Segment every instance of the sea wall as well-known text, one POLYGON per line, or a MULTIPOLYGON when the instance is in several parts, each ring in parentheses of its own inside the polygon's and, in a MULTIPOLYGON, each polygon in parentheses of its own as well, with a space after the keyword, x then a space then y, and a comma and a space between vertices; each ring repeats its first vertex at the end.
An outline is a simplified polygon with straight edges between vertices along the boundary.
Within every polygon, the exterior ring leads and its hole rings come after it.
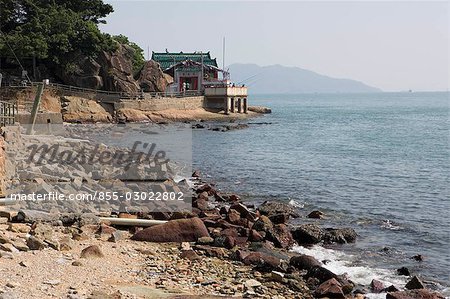
POLYGON ((157 98, 153 99, 137 100, 122 101, 114 104, 115 110, 122 109, 132 109, 144 111, 160 111, 169 109, 186 110, 192 110, 205 107, 205 98, 202 96, 195 96, 193 97, 177 98, 169 97, 157 98))

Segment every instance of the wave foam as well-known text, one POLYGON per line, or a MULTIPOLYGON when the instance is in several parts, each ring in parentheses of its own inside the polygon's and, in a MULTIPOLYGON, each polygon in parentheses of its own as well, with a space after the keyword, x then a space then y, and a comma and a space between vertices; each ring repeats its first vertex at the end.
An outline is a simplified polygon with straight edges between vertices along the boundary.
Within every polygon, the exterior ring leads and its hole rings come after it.
MULTIPOLYGON (((310 248, 306 248, 301 246, 296 246, 291 249, 297 253, 309 255, 314 257, 320 261, 328 260, 328 262, 323 266, 337 275, 347 274, 350 279, 357 284, 369 286, 373 278, 382 282, 387 286, 394 285, 398 287, 405 285, 406 281, 406 278, 400 277, 392 271, 384 269, 371 268, 367 266, 362 266, 352 265, 355 261, 355 257, 351 255, 338 251, 332 249, 328 249, 320 246, 314 246, 310 248)), ((385 294, 376 294, 372 293, 367 295, 368 298, 385 298, 385 294)))

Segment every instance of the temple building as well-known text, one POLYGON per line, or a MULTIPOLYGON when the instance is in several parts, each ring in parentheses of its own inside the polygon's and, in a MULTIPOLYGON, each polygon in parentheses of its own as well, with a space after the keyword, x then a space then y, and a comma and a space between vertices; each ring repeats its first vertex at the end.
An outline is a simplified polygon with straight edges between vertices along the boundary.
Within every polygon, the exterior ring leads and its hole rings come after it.
POLYGON ((174 82, 170 87, 171 91, 179 92, 188 90, 195 91, 202 91, 204 86, 212 85, 221 83, 224 81, 219 79, 219 73, 222 73, 221 78, 223 79, 227 77, 227 73, 219 68, 216 59, 212 59, 209 52, 205 53, 198 52, 188 53, 171 53, 167 52, 161 53, 152 52, 152 60, 153 60, 159 63, 164 73, 166 73, 173 77, 174 82))
POLYGON ((216 59, 211 57, 210 52, 173 53, 167 52, 152 52, 152 60, 159 63, 163 72, 173 77, 174 82, 166 89, 166 94, 177 94, 181 93, 186 94, 201 94, 205 96, 206 102, 205 108, 222 110, 226 113, 247 113, 247 87, 243 86, 237 86, 230 82, 228 72, 219 68, 216 59))

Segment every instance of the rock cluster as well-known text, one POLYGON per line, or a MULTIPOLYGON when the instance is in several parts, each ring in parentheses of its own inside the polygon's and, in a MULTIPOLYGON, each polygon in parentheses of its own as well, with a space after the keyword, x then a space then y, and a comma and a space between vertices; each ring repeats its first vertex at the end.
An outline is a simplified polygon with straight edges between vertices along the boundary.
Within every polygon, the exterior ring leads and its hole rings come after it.
POLYGON ((170 82, 170 78, 163 73, 159 65, 153 61, 147 61, 141 71, 135 76, 132 63, 133 49, 127 45, 121 45, 113 52, 103 52, 96 58, 86 57, 81 54, 73 59, 78 67, 75 71, 71 69, 70 73, 63 70, 59 70, 58 74, 65 84, 84 88, 133 93, 137 92, 141 90, 146 91, 159 92, 164 91, 166 87, 170 82))
MULTIPOLYGON (((294 205, 275 201, 266 201, 258 207, 244 205, 238 196, 231 194, 222 194, 211 185, 199 183, 195 190, 196 196, 193 200, 193 214, 191 219, 197 223, 200 218, 204 225, 199 225, 198 230, 204 232, 195 242, 192 238, 193 230, 188 233, 185 240, 180 239, 181 234, 175 230, 173 242, 189 241, 192 247, 186 246, 179 256, 192 261, 202 261, 205 257, 222 259, 242 263, 263 276, 255 276, 244 283, 244 289, 268 285, 268 282, 280 285, 284 289, 299 293, 304 297, 312 296, 318 298, 345 298, 358 297, 369 289, 376 293, 384 292, 388 294, 386 298, 423 298, 441 298, 439 294, 424 289, 424 284, 415 276, 404 287, 414 291, 400 291, 395 286, 386 287, 379 281, 373 280, 370 286, 356 288, 355 284, 345 275, 338 275, 327 269, 324 264, 311 256, 292 253, 287 250, 296 243, 306 245, 321 243, 325 244, 336 243, 354 243, 358 234, 351 228, 323 228, 314 224, 304 224, 291 228, 288 219, 300 216, 294 205)), ((170 227, 171 222, 175 224, 178 220, 172 220, 165 225, 161 225, 159 230, 147 229, 147 241, 159 240, 159 238, 168 239, 164 236, 164 231, 168 232, 172 229, 162 230, 164 226, 170 227)), ((324 214, 319 211, 314 211, 315 216, 320 219, 324 214)), ((241 290, 232 290, 230 294, 239 295, 241 290)), ((133 238, 138 240, 142 233, 138 231, 133 238)), ((201 174, 194 171, 193 178, 198 179, 201 174)), ((243 296, 252 296, 253 292, 245 292, 243 296)), ((186 229, 192 226, 186 224, 186 229)), ((262 296, 266 294, 255 294, 262 296)))

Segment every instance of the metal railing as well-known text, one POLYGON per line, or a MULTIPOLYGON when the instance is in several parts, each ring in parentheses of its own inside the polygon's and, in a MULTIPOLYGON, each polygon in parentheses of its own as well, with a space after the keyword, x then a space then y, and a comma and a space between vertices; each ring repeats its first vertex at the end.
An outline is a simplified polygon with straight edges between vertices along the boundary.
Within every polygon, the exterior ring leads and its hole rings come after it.
POLYGON ((3 126, 14 125, 15 121, 15 117, 18 112, 18 107, 16 103, 17 102, 10 102, 0 101, 0 126, 3 126))
MULTIPOLYGON (((85 94, 94 94, 98 97, 96 101, 103 101, 101 97, 103 95, 108 98, 104 101, 119 100, 141 100, 149 98, 153 98, 172 97, 177 98, 203 95, 203 91, 190 90, 179 92, 125 92, 107 91, 94 89, 84 88, 56 83, 50 83, 45 85, 56 90, 63 93, 67 93, 74 94, 72 93, 85 94)), ((35 87, 43 83, 41 82, 28 82, 27 84, 15 85, 3 85, 3 87, 8 88, 19 89, 23 89, 35 87)))

